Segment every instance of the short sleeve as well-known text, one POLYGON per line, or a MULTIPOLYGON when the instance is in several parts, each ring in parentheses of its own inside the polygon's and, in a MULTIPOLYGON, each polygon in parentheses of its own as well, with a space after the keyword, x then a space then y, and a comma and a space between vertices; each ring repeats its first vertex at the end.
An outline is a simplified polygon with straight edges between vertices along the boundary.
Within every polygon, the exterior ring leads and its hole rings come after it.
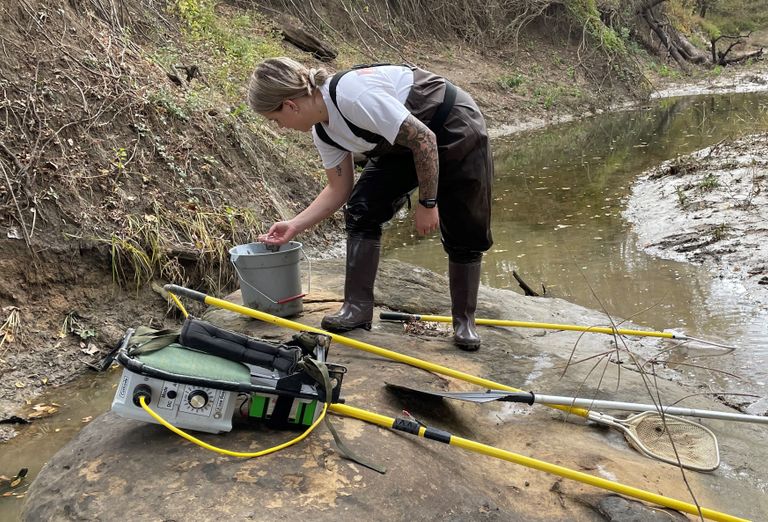
POLYGON ((312 135, 314 143, 321 157, 321 161, 325 169, 330 169, 339 165, 344 159, 348 153, 324 142, 318 135, 314 127, 312 129, 312 135))
POLYGON ((403 122, 410 113, 406 107, 396 98, 390 94, 379 89, 371 89, 362 93, 354 100, 339 100, 340 109, 347 119, 356 125, 379 135, 386 139, 390 144, 394 144, 396 137, 403 122))

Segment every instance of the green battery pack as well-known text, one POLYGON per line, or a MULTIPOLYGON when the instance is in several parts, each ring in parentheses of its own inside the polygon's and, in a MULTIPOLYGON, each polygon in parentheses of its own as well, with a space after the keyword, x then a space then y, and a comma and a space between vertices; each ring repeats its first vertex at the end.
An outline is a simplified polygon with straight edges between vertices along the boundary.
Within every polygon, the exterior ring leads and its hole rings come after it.
POLYGON ((292 427, 308 427, 316 420, 322 410, 318 400, 295 398, 282 395, 257 393, 253 393, 250 398, 249 417, 265 421, 268 425, 279 428, 292 427))

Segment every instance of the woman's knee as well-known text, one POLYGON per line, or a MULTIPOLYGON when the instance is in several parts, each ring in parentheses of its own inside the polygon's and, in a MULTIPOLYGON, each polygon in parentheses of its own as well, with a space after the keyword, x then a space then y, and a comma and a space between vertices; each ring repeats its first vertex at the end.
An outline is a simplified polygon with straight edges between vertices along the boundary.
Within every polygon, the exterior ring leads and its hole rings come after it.
POLYGON ((481 260, 483 256, 483 252, 479 251, 449 248, 448 246, 443 246, 448 256, 450 262, 458 264, 468 264, 477 262, 481 260))
POLYGON ((350 202, 344 207, 345 226, 347 234, 353 236, 368 239, 380 239, 382 232, 382 224, 373 214, 369 206, 363 202, 350 202))

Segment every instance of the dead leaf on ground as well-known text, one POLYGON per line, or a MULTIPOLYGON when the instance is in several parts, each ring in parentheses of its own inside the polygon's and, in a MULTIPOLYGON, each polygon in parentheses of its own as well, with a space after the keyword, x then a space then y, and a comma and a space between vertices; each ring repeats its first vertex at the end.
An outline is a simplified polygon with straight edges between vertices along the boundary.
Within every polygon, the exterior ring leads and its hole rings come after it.
POLYGON ((38 403, 31 408, 35 411, 28 416, 31 419, 37 419, 46 417, 54 414, 58 412, 58 405, 42 403, 38 403))
POLYGON ((421 335, 430 336, 445 336, 450 333, 449 329, 437 322, 415 321, 405 322, 403 326, 405 333, 417 336, 421 335))
MULTIPOLYGON (((88 343, 87 347, 85 347, 81 348, 81 352, 82 352, 88 355, 93 355, 100 352, 99 348, 93 343, 88 343)), ((83 342, 80 346, 84 346, 83 342)))

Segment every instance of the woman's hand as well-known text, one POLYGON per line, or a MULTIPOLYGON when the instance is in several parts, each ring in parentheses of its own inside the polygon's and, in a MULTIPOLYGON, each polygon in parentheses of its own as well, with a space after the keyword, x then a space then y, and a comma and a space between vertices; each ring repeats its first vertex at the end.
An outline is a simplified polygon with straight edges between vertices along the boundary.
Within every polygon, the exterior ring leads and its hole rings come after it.
POLYGON ((285 244, 300 233, 331 215, 347 201, 352 190, 354 179, 354 166, 351 153, 347 155, 338 166, 325 170, 329 182, 304 211, 289 220, 277 222, 271 226, 267 233, 258 236, 258 240, 267 244, 278 245, 285 244))
POLYGON ((287 243, 292 239, 300 232, 292 222, 293 221, 280 221, 271 226, 267 234, 262 234, 258 236, 258 241, 268 244, 275 245, 281 245, 287 243))
POLYGON ((426 235, 431 233, 438 229, 439 225, 439 216, 437 207, 431 208, 427 208, 417 203, 414 217, 416 230, 419 235, 426 235))

